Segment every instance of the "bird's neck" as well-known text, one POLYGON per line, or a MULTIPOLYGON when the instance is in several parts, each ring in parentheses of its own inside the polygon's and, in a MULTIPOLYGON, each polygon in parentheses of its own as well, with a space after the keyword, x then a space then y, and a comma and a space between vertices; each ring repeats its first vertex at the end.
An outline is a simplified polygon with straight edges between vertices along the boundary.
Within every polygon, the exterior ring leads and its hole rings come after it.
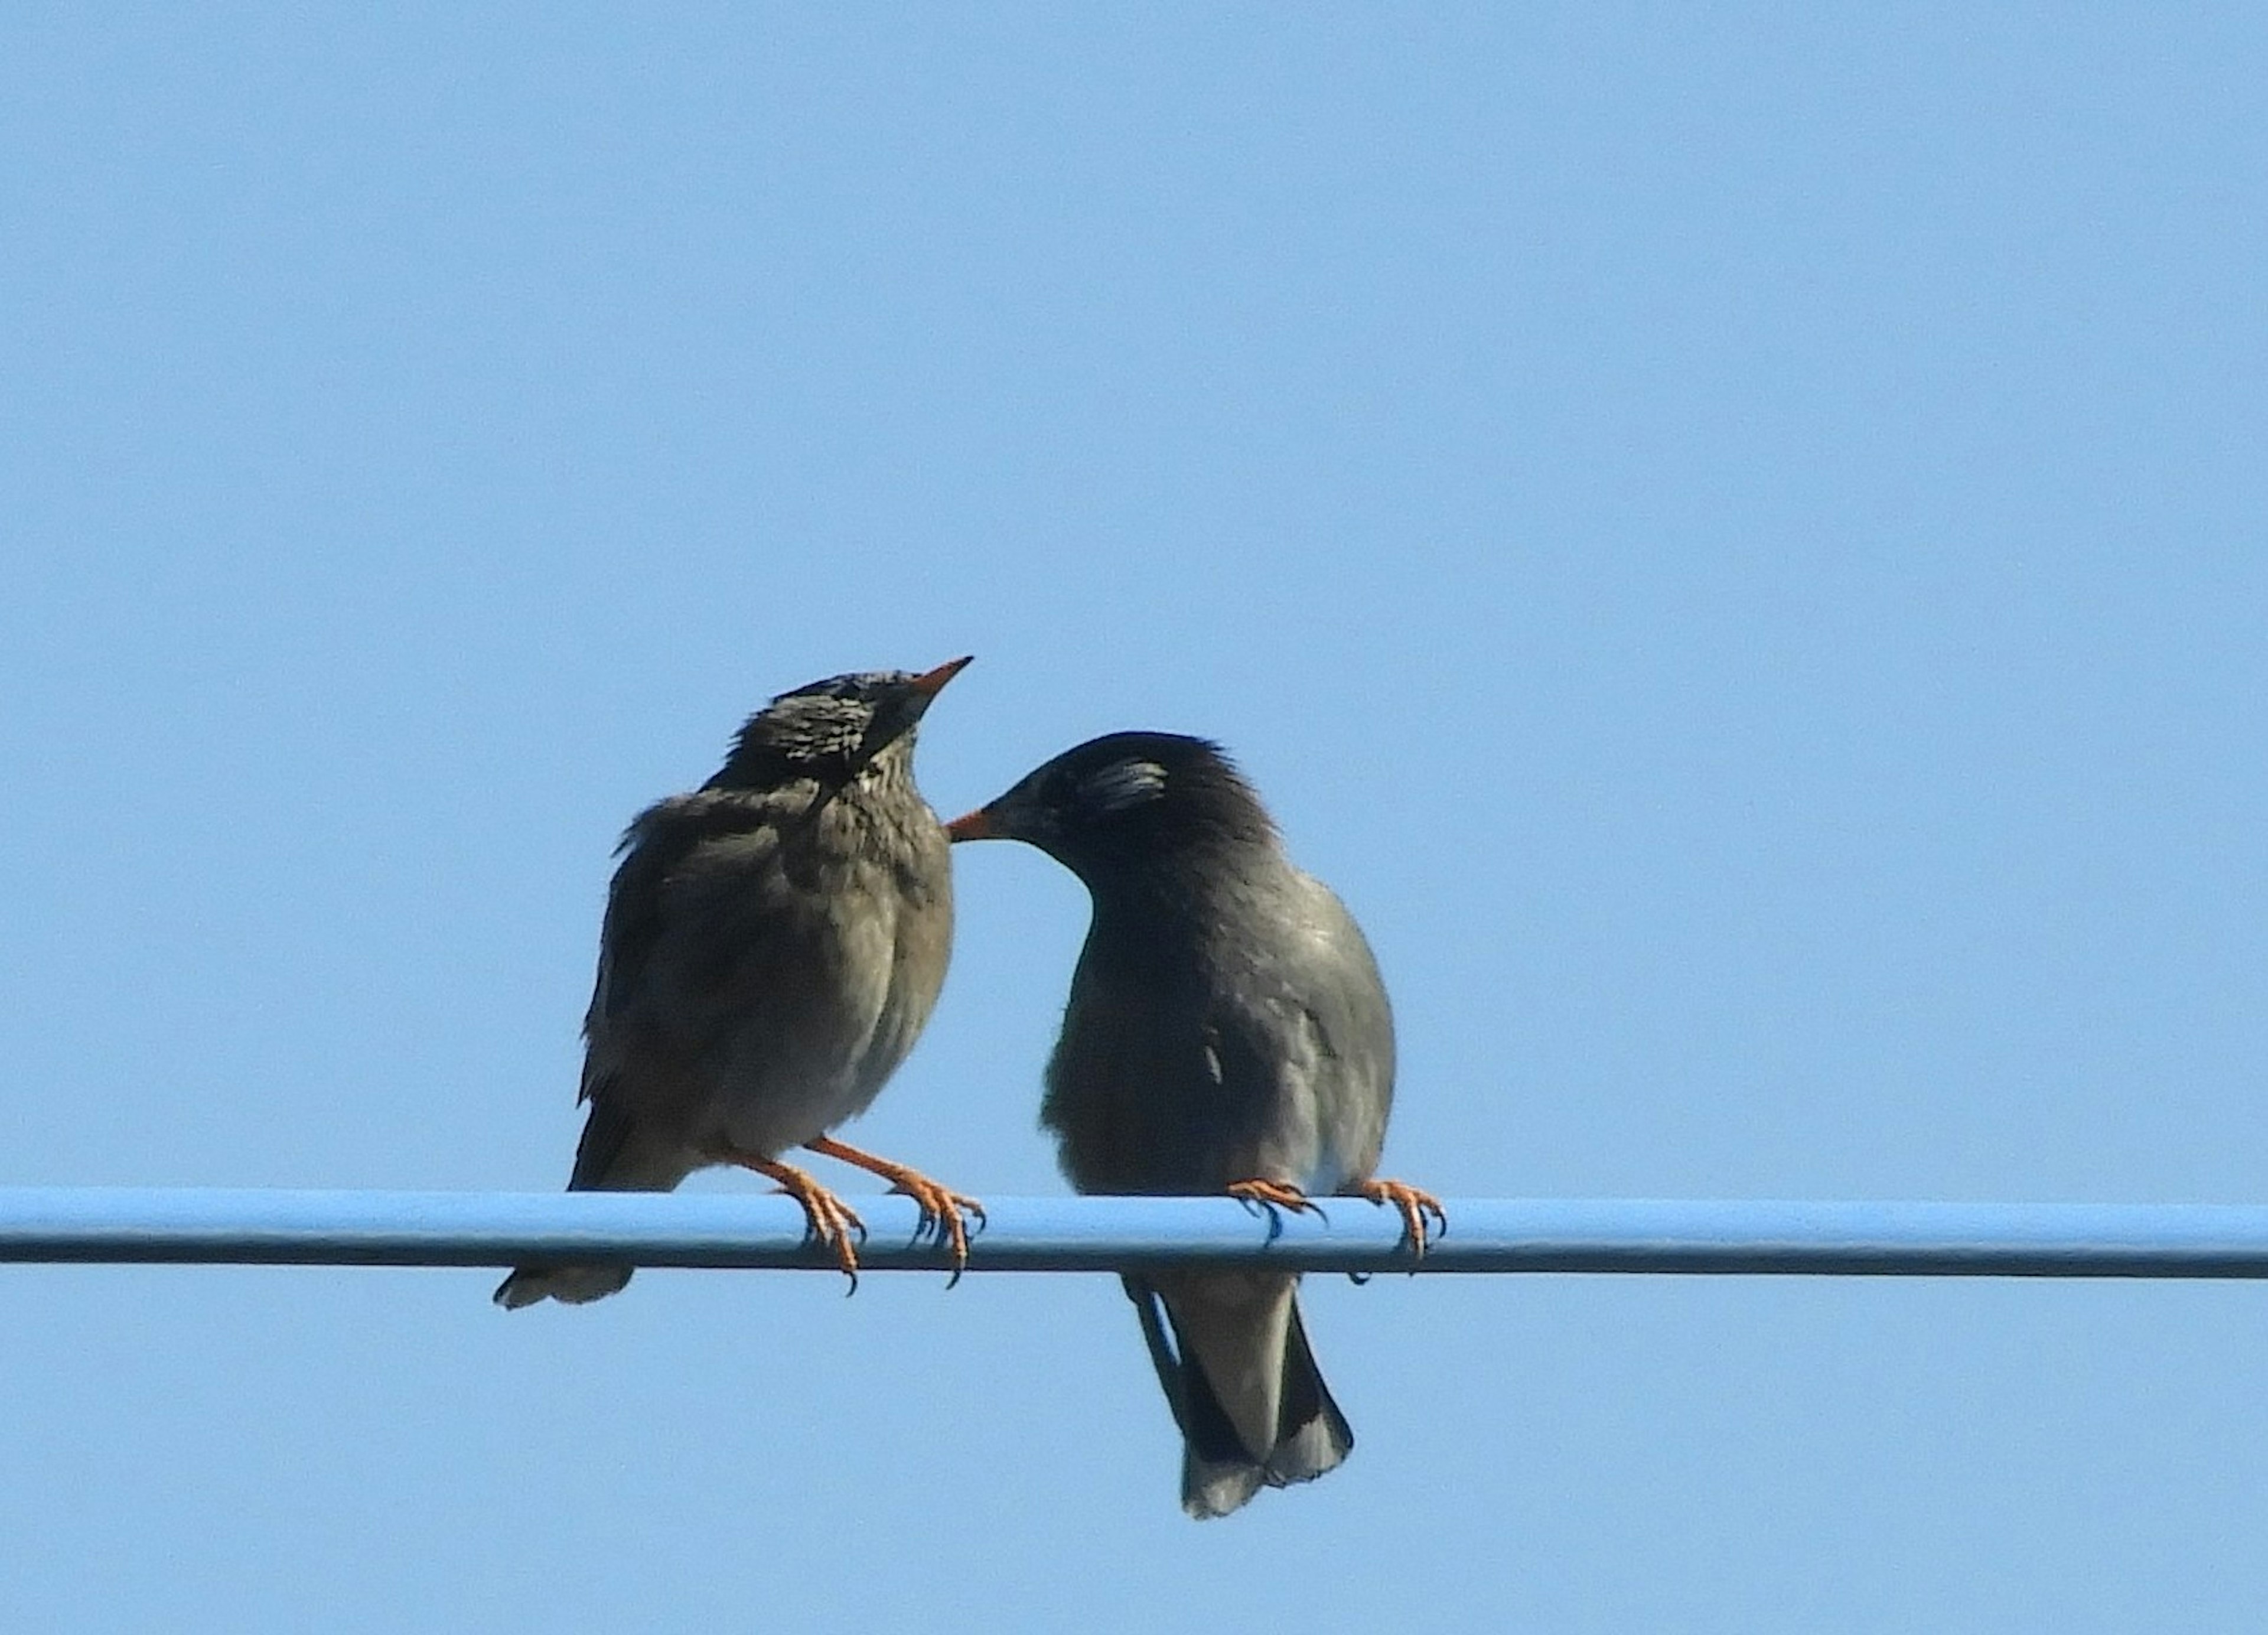
POLYGON ((1207 937, 1223 924, 1241 918, 1256 898, 1266 895, 1286 865, 1274 845, 1243 844, 1192 849, 1155 860, 1139 870, 1115 871, 1107 880, 1088 881, 1098 927, 1146 926, 1207 937))

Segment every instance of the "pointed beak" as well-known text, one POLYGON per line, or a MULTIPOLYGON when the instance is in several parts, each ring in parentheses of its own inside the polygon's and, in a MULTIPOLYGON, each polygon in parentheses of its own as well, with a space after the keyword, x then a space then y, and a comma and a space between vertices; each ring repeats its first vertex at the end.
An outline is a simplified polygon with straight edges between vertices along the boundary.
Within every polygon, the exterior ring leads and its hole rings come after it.
POLYGON ((909 690, 925 702, 934 698, 942 688, 973 660, 972 654, 948 662, 914 678, 908 685, 909 690))
POLYGON ((954 842, 1006 837, 993 824, 985 808, 978 808, 958 818, 945 826, 950 839, 954 842))
POLYGON ((907 681, 879 703, 858 752, 860 762, 865 763, 913 730, 943 687, 972 660, 973 655, 955 659, 907 681))

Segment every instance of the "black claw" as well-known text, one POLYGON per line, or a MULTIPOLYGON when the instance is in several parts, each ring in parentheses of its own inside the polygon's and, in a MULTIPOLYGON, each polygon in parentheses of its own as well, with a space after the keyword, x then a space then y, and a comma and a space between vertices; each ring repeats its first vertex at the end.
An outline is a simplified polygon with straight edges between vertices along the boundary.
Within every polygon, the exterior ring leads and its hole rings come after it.
POLYGON ((1274 1201, 1256 1198, 1239 1194, 1239 1200, 1249 1211, 1264 1213, 1268 1223, 1267 1243, 1273 1244, 1280 1235, 1283 1228, 1280 1210, 1274 1201))

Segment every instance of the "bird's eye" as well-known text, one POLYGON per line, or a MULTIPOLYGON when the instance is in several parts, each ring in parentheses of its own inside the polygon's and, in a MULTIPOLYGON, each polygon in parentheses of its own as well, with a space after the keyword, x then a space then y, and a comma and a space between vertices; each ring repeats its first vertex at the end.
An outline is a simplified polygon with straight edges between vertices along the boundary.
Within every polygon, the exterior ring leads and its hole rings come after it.
POLYGON ((1085 792, 1087 803, 1099 814, 1114 814, 1159 798, 1163 793, 1167 779, 1166 769, 1153 761, 1137 760, 1115 762, 1101 769, 1089 778, 1085 792))

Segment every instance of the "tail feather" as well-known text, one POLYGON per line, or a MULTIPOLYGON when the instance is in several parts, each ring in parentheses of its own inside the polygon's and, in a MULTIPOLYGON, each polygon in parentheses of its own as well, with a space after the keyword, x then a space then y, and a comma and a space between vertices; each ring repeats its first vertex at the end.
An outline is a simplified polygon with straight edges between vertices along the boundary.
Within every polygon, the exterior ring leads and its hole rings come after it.
MULTIPOLYGON (((615 1098, 594 1096, 568 1184, 568 1190, 664 1191, 673 1190, 694 1167, 679 1150, 639 1138, 637 1127, 615 1098)), ((586 1303, 618 1293, 630 1281, 635 1268, 621 1264, 546 1264, 523 1266, 513 1270, 493 1293, 494 1302, 507 1309, 515 1309, 550 1298, 569 1304, 586 1303)))
POLYGON ((578 1265, 534 1265, 517 1268, 497 1288, 491 1299, 504 1309, 515 1309, 550 1298, 569 1304, 586 1303, 619 1292, 631 1279, 633 1267, 581 1264, 578 1265))
POLYGON ((1248 1502, 1263 1485, 1282 1487, 1317 1477, 1340 1463, 1352 1447, 1352 1432, 1319 1374, 1295 1302, 1285 1292, 1289 1320, 1277 1331, 1272 1293, 1256 1306, 1234 1333, 1221 1332, 1219 1302, 1200 1300, 1204 1313, 1179 1309, 1151 1283, 1130 1276, 1124 1286, 1135 1304, 1155 1372, 1185 1442, 1181 1499, 1186 1513, 1201 1520, 1227 1515, 1248 1502), (1263 1448, 1241 1432, 1191 1341, 1190 1323, 1211 1324, 1204 1349, 1223 1360, 1235 1349, 1228 1342, 1241 1336, 1248 1344, 1270 1344, 1282 1334, 1278 1360, 1254 1359, 1256 1366, 1275 1368, 1273 1433, 1263 1448))
POLYGON ((1285 1357, 1282 1404, 1278 1440, 1268 1459, 1265 1477, 1270 1485, 1280 1487, 1314 1479, 1336 1467, 1352 1449, 1353 1437, 1350 1425, 1329 1392, 1309 1347, 1296 1300, 1292 1309, 1285 1357))

